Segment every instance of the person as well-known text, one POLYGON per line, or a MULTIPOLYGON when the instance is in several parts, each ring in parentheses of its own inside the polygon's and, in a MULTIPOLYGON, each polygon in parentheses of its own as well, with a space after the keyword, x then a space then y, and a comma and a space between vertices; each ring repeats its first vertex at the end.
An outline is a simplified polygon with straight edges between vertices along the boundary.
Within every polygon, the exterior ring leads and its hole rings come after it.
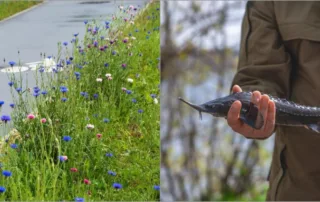
POLYGON ((287 99, 303 105, 320 107, 320 2, 311 2, 295 1, 291 2, 279 1, 248 1, 246 7, 246 11, 242 23, 241 40, 238 65, 237 71, 232 82, 232 92, 247 91, 253 92, 251 100, 258 106, 265 118, 265 126, 259 130, 255 130, 239 120, 241 105, 239 101, 234 102, 229 111, 227 119, 229 126, 236 132, 248 138, 257 139, 266 139, 275 133, 275 143, 269 175, 269 187, 266 200, 297 201, 302 200, 307 201, 320 200, 320 163, 319 159, 320 149, 320 135, 303 127, 275 126, 275 118, 276 110, 274 102, 270 100, 269 95, 287 99))

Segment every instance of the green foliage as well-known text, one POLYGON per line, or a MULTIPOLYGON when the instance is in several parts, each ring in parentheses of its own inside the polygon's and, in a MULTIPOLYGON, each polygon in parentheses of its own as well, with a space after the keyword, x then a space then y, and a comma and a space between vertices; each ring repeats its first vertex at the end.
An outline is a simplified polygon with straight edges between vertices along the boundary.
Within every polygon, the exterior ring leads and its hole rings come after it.
MULTIPOLYGON (((6 192, 0 194, 0 200, 73 200, 78 197, 96 201, 103 200, 159 200, 159 191, 154 189, 154 185, 160 185, 160 136, 160 105, 155 99, 159 99, 159 88, 160 78, 158 66, 160 54, 160 34, 159 30, 160 22, 160 2, 152 2, 132 22, 129 16, 126 23, 121 15, 111 22, 109 30, 95 22, 86 23, 86 29, 91 29, 84 38, 84 44, 75 36, 75 42, 66 46, 59 42, 59 53, 57 59, 57 64, 70 63, 65 65, 56 73, 40 73, 42 66, 37 71, 37 84, 40 90, 38 96, 34 97, 34 89, 24 91, 15 97, 16 106, 12 114, 14 125, 22 139, 14 141, 19 147, 13 150, 8 142, 2 149, 3 153, 1 160, 4 170, 12 171, 12 177, 0 177, 0 185, 6 187, 6 192), (122 32, 115 39, 110 30, 115 28, 122 32), (122 184, 122 189, 115 189, 112 183, 118 183, 122 184), (35 119, 26 118, 29 113, 35 114, 35 119), (64 141, 65 136, 72 137, 71 141, 64 141), (109 170, 115 172, 116 176, 108 174, 109 170), (93 33, 96 27, 100 27, 98 33, 93 33), (90 184, 84 183, 85 178, 89 180, 90 184), (71 168, 76 168, 78 172, 72 172, 71 168), (40 94, 44 91, 48 91, 46 95, 40 94), (90 128, 88 124, 92 124, 94 128, 90 128), (99 44, 94 48, 95 41, 99 44), (69 158, 63 161, 63 156, 69 158), (104 50, 98 49, 107 46, 104 50), (45 124, 40 121, 45 119, 45 124), (112 80, 107 74, 111 74, 112 80), (61 62, 62 58, 67 60, 61 62)), ((12 78, 15 84, 12 88, 22 87, 22 82, 16 78, 12 78)), ((128 15, 135 12, 131 9, 128 15)))
POLYGON ((0 1, 0 20, 4 19, 26 9, 42 2, 43 1, 0 1))

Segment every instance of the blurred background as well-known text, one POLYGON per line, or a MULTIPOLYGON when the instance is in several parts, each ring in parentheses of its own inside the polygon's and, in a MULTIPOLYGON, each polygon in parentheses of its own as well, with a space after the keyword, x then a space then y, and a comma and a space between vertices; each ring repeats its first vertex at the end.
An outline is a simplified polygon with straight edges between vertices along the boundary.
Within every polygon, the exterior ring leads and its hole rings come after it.
POLYGON ((197 111, 178 101, 180 96, 193 103, 200 104, 219 97, 225 96, 229 94, 231 82, 235 73, 240 42, 241 25, 246 3, 245 1, 162 1, 161 6, 161 86, 161 145, 161 153, 162 157, 161 168, 161 201, 185 200, 265 200, 268 184, 267 179, 273 148, 274 136, 264 141, 247 140, 240 135, 235 133, 229 128, 225 119, 215 118, 205 113, 201 121, 197 111))

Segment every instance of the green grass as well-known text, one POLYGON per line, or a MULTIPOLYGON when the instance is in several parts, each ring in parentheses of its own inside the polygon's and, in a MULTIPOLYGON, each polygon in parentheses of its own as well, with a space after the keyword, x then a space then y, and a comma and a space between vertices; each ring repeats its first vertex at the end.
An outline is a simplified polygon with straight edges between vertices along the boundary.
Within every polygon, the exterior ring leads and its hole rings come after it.
POLYGON ((0 1, 0 20, 2 20, 17 13, 29 8, 33 6, 42 2, 43 1, 0 1))
MULTIPOLYGON (((56 73, 40 73, 41 67, 37 73, 37 84, 39 91, 30 86, 30 93, 24 86, 23 81, 18 78, 10 77, 15 84, 11 87, 16 106, 11 115, 14 128, 18 131, 5 138, 8 143, 3 143, 1 156, 2 170, 12 171, 12 176, 8 177, 0 176, 0 185, 6 188, 5 192, 0 194, 0 200, 22 200, 26 201, 35 200, 73 200, 77 197, 95 201, 104 200, 159 200, 159 191, 154 189, 154 185, 160 185, 160 106, 154 99, 154 95, 159 101, 159 93, 160 73, 158 67, 160 52, 160 10, 160 2, 153 2, 134 19, 134 25, 122 19, 130 14, 118 13, 116 21, 112 19, 109 30, 102 25, 96 34, 88 32, 81 43, 80 36, 76 37, 74 42, 65 46, 59 42, 59 52, 56 57, 57 64, 63 64, 60 59, 68 59, 71 63, 64 70, 56 73), (106 38, 113 38, 112 32, 117 29, 122 32, 112 44, 106 38), (122 184, 122 189, 115 189, 112 183, 118 183, 122 184), (26 116, 31 113, 37 116, 30 121, 26 116), (60 161, 58 156, 68 156, 67 161, 60 161), (71 136, 71 141, 67 142, 63 140, 63 136, 71 136), (103 52, 98 48, 104 45, 108 46, 103 52), (109 72, 112 76, 112 80, 108 80, 106 76, 109 72), (88 129, 87 124, 95 125, 93 129, 88 129), (108 171, 116 172, 116 176, 109 175, 108 171), (22 88, 22 92, 18 93, 13 89, 22 88), (70 168, 77 168, 78 172, 71 172, 70 168), (17 145, 16 149, 11 148, 13 142, 17 145), (85 184, 84 179, 90 180, 90 184, 85 184), (94 47, 94 41, 98 42, 98 47, 94 47), (45 123, 40 123, 43 118, 47 119, 45 123), (128 78, 134 79, 132 83, 128 82, 128 78), (102 78, 102 82, 97 82, 97 78, 102 78), (102 134, 101 138, 97 138, 97 134, 102 134), (112 152, 112 157, 105 155, 112 152), (40 94, 46 90, 46 95, 40 94), (67 92, 60 92, 67 88, 67 92), (80 75, 79 80, 75 74, 80 75), (126 64, 125 69, 121 64, 126 64), (64 97, 68 100, 63 102, 64 97), (122 88, 129 90, 125 92, 122 88), (98 93, 98 97, 93 96, 98 93)), ((88 22, 86 29, 93 28, 102 24, 97 22, 88 22)), ((2 126, 9 127, 10 122, 2 126)))

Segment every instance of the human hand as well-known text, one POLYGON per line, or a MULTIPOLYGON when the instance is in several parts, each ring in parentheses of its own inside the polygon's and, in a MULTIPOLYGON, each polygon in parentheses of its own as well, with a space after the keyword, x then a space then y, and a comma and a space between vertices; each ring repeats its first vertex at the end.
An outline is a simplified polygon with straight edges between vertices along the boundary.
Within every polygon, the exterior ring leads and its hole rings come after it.
MULTIPOLYGON (((268 95, 263 95, 258 91, 254 91, 252 94, 251 100, 258 108, 264 118, 264 123, 263 127, 259 130, 257 130, 248 125, 244 123, 239 119, 241 107, 242 105, 240 101, 235 101, 232 105, 228 113, 227 118, 228 124, 235 132, 239 133, 247 138, 254 139, 265 139, 271 136, 274 130, 275 126, 275 113, 276 115, 275 103, 271 100, 270 100, 268 95)), ((238 85, 234 85, 232 91, 235 92, 242 92, 242 89, 238 85)))

